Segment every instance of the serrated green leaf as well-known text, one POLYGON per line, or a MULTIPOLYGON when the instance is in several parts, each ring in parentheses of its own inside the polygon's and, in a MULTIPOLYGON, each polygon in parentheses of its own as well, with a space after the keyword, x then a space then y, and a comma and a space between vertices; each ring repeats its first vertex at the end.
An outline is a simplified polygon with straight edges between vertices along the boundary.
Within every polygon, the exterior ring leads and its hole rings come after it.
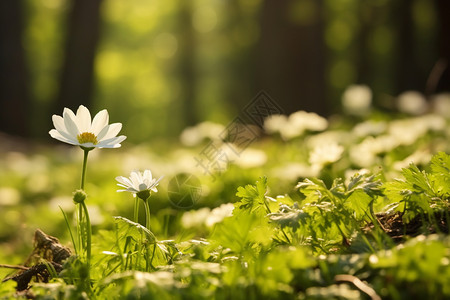
POLYGON ((432 178, 434 190, 438 193, 438 195, 442 197, 449 198, 450 194, 450 155, 443 152, 439 152, 438 154, 434 155, 431 160, 432 178))
POLYGON ((436 196, 436 194, 432 187, 430 183, 430 178, 429 180, 428 174, 423 171, 420 171, 416 165, 411 164, 408 168, 403 169, 402 173, 411 189, 412 190, 419 193, 422 192, 426 193, 430 197, 436 196))
POLYGON ((295 232, 299 227, 301 223, 305 224, 309 215, 302 210, 298 209, 298 207, 295 203, 293 206, 281 205, 279 212, 269 214, 269 219, 273 222, 279 224, 282 228, 286 227, 290 227, 295 232))
POLYGON ((260 216, 264 216, 268 213, 268 209, 266 201, 267 187, 267 177, 261 177, 257 182, 256 180, 256 185, 247 185, 244 187, 239 187, 236 195, 242 199, 234 205, 239 208, 243 210, 247 210, 260 216))

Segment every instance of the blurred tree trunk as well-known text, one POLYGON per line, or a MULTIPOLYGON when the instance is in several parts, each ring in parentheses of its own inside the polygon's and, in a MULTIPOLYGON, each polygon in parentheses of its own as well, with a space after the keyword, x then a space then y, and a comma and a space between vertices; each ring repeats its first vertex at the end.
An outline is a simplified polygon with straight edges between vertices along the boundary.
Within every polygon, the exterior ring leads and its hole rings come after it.
POLYGON ((397 35, 396 36, 396 56, 397 65, 395 66, 396 76, 396 86, 395 90, 396 94, 400 93, 407 90, 416 90, 423 91, 426 80, 426 73, 419 71, 419 63, 415 60, 417 51, 414 36, 414 26, 412 16, 412 1, 408 0, 403 0, 393 4, 393 9, 392 14, 397 35))
POLYGON ((196 96, 196 81, 195 58, 195 35, 192 24, 192 1, 184 0, 180 0, 179 21, 179 61, 178 70, 181 80, 182 86, 180 104, 181 102, 182 127, 191 126, 195 125, 198 121, 196 114, 197 109, 195 100, 196 96))
MULTIPOLYGON (((251 41, 244 45, 235 37, 237 32, 244 35, 247 30, 245 28, 248 24, 248 12, 246 12, 240 0, 228 0, 226 3, 226 24, 222 27, 223 33, 228 35, 227 39, 230 44, 226 59, 224 59, 222 67, 224 71, 224 98, 231 107, 231 112, 233 116, 239 115, 247 104, 255 97, 261 88, 256 88, 255 73, 255 65, 256 61, 255 52, 258 53, 258 48, 251 41)), ((253 39, 255 38, 246 36, 246 39, 253 39)))
POLYGON ((357 78, 357 84, 369 84, 371 79, 371 71, 370 56, 370 52, 368 48, 368 38, 370 34, 372 28, 371 23, 372 19, 372 15, 364 12, 369 10, 367 2, 361 1, 357 3, 358 7, 358 12, 359 20, 357 35, 356 40, 357 54, 356 58, 357 78))
POLYGON ((101 18, 100 11, 102 0, 72 0, 71 9, 69 15, 66 39, 64 64, 62 70, 60 81, 60 88, 56 104, 54 109, 54 113, 60 114, 65 106, 75 110, 81 103, 89 107, 92 102, 92 97, 94 74, 94 60, 99 39, 101 18))
POLYGON ((23 20, 22 9, 23 1, 17 0, 2 0, 0 3, 0 131, 16 135, 25 136, 29 136, 29 115, 30 111, 29 106, 28 81, 28 72, 25 61, 25 52, 22 43, 23 20))
POLYGON ((434 92, 450 91, 450 0, 436 0, 436 5, 438 17, 438 26, 439 30, 438 35, 438 39, 439 55, 440 59, 439 62, 440 66, 436 66, 441 68, 441 74, 437 74, 439 78, 434 92))
POLYGON ((325 116, 329 110, 326 102, 325 67, 325 49, 323 37, 324 22, 323 9, 323 0, 307 1, 312 15, 305 20, 293 20, 291 6, 295 2, 288 0, 267 0, 262 3, 261 14, 261 32, 260 41, 257 47, 257 61, 256 72, 257 84, 255 94, 260 90, 266 90, 271 96, 288 114, 301 109, 316 112, 325 116))

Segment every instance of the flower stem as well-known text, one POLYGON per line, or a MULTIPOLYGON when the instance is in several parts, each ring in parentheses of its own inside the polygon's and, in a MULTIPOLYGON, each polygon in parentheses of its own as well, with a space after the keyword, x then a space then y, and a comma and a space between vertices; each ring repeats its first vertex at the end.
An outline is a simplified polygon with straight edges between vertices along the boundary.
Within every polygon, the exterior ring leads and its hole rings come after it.
POLYGON ((91 237, 92 235, 91 224, 88 210, 86 205, 85 202, 82 202, 81 205, 84 211, 85 215, 85 220, 86 220, 85 224, 86 228, 86 252, 87 258, 86 256, 87 262, 88 270, 90 269, 91 251, 91 237))
POLYGON ((80 190, 84 190, 85 175, 86 175, 87 162, 88 154, 90 150, 88 150, 84 149, 84 155, 82 171, 81 184, 80 190))
POLYGON ((148 197, 144 202, 145 209, 146 215, 146 227, 148 230, 152 230, 150 228, 150 209, 148 201, 149 199, 148 197))
MULTIPOLYGON (((90 219, 88 210, 84 199, 79 205, 79 218, 78 220, 79 224, 81 241, 82 241, 80 249, 84 250, 83 253, 86 252, 86 261, 88 272, 90 272, 91 250, 91 240, 92 232, 90 219)), ((80 189, 84 191, 86 172, 87 166, 88 154, 91 149, 82 148, 84 152, 82 171, 80 189)), ((87 280, 90 281, 90 274, 88 273, 87 280)))
POLYGON ((140 205, 139 198, 137 197, 135 197, 134 212, 134 222, 139 223, 139 203, 140 205))

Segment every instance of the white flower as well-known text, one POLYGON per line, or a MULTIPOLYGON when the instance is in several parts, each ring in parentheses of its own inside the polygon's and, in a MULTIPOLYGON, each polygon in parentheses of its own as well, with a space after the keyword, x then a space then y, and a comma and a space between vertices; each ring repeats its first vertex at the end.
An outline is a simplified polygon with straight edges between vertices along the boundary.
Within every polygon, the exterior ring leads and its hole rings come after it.
POLYGON ((337 161, 341 158, 344 151, 344 147, 335 143, 331 143, 329 144, 325 144, 316 146, 310 154, 309 161, 313 167, 323 167, 337 161))
POLYGON ((125 188, 117 191, 120 192, 130 192, 135 195, 140 193, 144 194, 148 193, 147 198, 150 194, 150 191, 157 192, 156 186, 160 183, 158 182, 164 177, 161 177, 158 179, 153 178, 150 170, 146 170, 142 173, 138 171, 132 171, 129 178, 121 176, 116 177, 116 180, 119 182, 118 186, 125 188))
POLYGON ((214 224, 222 222, 224 218, 232 216, 232 213, 234 209, 234 205, 231 203, 225 203, 227 204, 223 204, 218 207, 214 208, 209 215, 206 220, 205 223, 207 227, 212 227, 214 224))
POLYGON ((356 115, 363 115, 369 112, 372 100, 372 91, 368 86, 364 85, 349 85, 342 95, 342 103, 344 110, 348 113, 356 115))
POLYGON ((388 123, 384 121, 380 121, 368 120, 358 124, 354 127, 352 131, 357 137, 376 136, 381 134, 385 132, 388 127, 388 123))
POLYGON ((207 207, 206 207, 196 210, 192 210, 184 213, 181 219, 181 222, 184 228, 193 228, 202 226, 205 222, 208 217, 211 213, 211 209, 207 207))
POLYGON ((400 112, 406 113, 412 115, 420 115, 424 113, 428 110, 428 104, 425 98, 421 93, 414 91, 406 91, 399 95, 397 101, 397 106, 400 112))
POLYGON ((298 111, 291 114, 288 119, 289 125, 295 128, 297 128, 301 131, 309 130, 310 131, 321 131, 325 130, 328 126, 328 120, 313 112, 298 111))
POLYGON ((447 118, 450 118, 450 93, 443 93, 434 96, 432 102, 433 106, 433 110, 435 113, 447 118))
POLYGON ((264 126, 265 130, 269 133, 274 133, 281 132, 288 124, 288 119, 285 115, 275 114, 267 117, 264 121, 264 126))
POLYGON ((126 139, 126 136, 117 136, 122 127, 121 123, 108 124, 109 120, 109 116, 107 110, 103 110, 96 114, 92 121, 89 110, 84 106, 80 105, 75 116, 73 111, 64 107, 63 116, 53 115, 52 119, 55 129, 50 130, 49 133, 52 137, 63 142, 80 146, 84 149, 101 148, 117 148, 121 146, 120 143, 126 139))
POLYGON ((215 140, 220 139, 220 136, 225 129, 223 125, 211 122, 206 121, 198 124, 195 126, 184 129, 180 136, 181 143, 187 146, 195 146, 199 144, 206 139, 215 140))
POLYGON ((281 136, 284 140, 290 140, 297 137, 303 135, 307 131, 322 131, 326 129, 328 125, 328 121, 324 118, 315 113, 309 113, 305 111, 298 111, 293 113, 288 117, 281 115, 272 115, 265 119, 264 125, 265 129, 268 133, 274 133, 279 132, 281 136))

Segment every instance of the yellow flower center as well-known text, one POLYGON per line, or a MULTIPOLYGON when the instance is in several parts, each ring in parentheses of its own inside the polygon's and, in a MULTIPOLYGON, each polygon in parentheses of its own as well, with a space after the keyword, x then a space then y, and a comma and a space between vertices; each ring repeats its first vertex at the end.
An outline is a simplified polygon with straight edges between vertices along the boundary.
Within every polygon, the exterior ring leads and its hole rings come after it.
POLYGON ((94 133, 86 132, 80 133, 82 134, 77 135, 77 139, 80 144, 89 143, 91 143, 95 145, 98 143, 96 135, 92 134, 94 133))

